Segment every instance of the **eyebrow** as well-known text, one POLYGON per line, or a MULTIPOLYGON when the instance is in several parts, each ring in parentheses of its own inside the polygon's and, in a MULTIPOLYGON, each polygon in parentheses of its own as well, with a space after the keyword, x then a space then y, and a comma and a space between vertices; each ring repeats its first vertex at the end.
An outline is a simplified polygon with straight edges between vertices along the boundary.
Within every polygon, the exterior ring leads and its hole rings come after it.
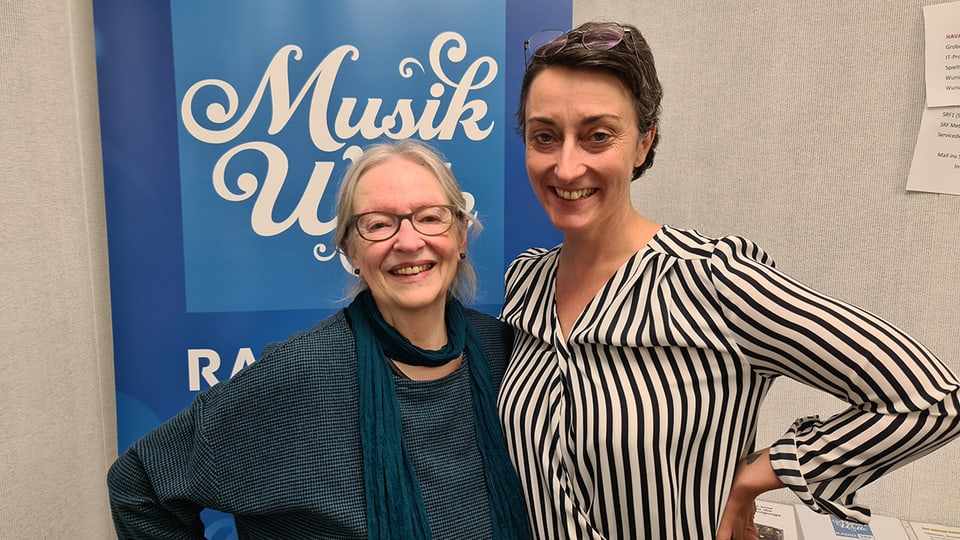
POLYGON ((414 212, 426 207, 437 206, 455 206, 455 204, 451 202, 429 202, 417 204, 411 204, 407 205, 407 211, 403 212, 396 211, 388 209, 392 203, 388 202, 389 203, 382 203, 373 209, 358 211, 354 213, 357 214, 375 212, 380 212, 396 214, 404 214, 414 212))
MULTIPOLYGON (((598 115, 589 116, 581 120, 580 124, 583 125, 595 124, 603 120, 610 119, 620 121, 621 117, 614 114, 600 114, 598 115)), ((535 116, 528 119, 526 123, 528 125, 532 123, 539 123, 553 126, 557 124, 552 118, 535 116)))

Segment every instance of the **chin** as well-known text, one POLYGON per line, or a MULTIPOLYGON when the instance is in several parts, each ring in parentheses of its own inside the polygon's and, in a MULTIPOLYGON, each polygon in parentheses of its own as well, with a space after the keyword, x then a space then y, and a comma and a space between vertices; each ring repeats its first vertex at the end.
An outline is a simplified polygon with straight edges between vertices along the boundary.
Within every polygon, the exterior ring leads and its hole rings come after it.
POLYGON ((570 233, 574 233, 587 228, 589 224, 584 222, 582 219, 571 219, 567 216, 562 216, 557 218, 551 218, 551 222, 556 229, 565 234, 570 233))
POLYGON ((438 305, 444 306, 446 295, 440 292, 425 293, 406 295, 398 299, 398 304, 406 309, 413 310, 419 310, 429 308, 438 305))

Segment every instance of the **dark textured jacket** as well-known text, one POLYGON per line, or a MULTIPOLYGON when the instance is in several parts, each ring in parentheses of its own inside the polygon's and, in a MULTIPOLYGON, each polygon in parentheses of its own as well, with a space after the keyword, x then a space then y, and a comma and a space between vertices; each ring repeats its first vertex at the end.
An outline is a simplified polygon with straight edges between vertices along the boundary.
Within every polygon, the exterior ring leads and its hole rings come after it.
MULTIPOLYGON (((205 507, 233 514, 239 539, 318 538, 365 538, 366 522, 358 416, 358 390, 355 342, 343 310, 310 329, 266 348, 260 360, 198 396, 191 406, 126 449, 109 471, 108 480, 113 517, 119 538, 204 538, 199 513, 205 507)), ((467 358, 455 373, 436 381, 395 380, 404 423, 404 437, 420 482, 434 538, 489 538, 491 534, 489 507, 481 460, 475 439, 467 358)), ((468 309, 468 320, 478 329, 486 351, 495 388, 499 388, 511 347, 510 329, 492 317, 468 309)))

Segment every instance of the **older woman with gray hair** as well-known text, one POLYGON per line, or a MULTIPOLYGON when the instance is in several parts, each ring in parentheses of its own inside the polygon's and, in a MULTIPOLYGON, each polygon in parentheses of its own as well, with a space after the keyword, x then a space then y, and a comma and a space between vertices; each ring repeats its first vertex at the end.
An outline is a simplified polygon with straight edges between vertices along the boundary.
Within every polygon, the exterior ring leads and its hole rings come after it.
POLYGON ((200 511, 205 507, 233 514, 240 538, 529 539, 527 519, 517 478, 506 450, 494 402, 512 342, 510 329, 493 317, 465 308, 460 301, 473 295, 474 277, 466 256, 468 224, 472 221, 458 183, 440 155, 425 144, 407 141, 370 146, 349 168, 339 192, 336 243, 351 261, 358 279, 357 293, 350 305, 312 328, 266 348, 260 360, 200 395, 191 406, 131 446, 110 469, 109 484, 113 516, 119 538, 204 538, 200 511))

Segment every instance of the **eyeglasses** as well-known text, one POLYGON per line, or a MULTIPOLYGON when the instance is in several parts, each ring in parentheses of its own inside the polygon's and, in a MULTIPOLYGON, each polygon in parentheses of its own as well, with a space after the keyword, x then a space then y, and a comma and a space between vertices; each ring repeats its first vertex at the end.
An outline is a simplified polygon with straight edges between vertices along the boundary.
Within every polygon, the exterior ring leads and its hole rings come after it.
POLYGON ((388 240, 397 234, 403 220, 408 219, 416 232, 428 236, 436 236, 446 233, 451 227, 455 216, 459 216, 460 212, 454 205, 433 205, 423 207, 406 214, 397 214, 379 211, 356 214, 348 220, 347 227, 355 225, 358 233, 363 239, 372 242, 379 242, 388 240))
POLYGON ((538 57, 546 57, 556 54, 566 47, 569 42, 579 36, 579 41, 586 50, 608 50, 614 48, 623 41, 624 37, 631 30, 614 23, 609 24, 598 24, 581 31, 577 30, 566 31, 558 30, 544 30, 536 33, 524 42, 525 64, 529 64, 531 56, 538 57))

